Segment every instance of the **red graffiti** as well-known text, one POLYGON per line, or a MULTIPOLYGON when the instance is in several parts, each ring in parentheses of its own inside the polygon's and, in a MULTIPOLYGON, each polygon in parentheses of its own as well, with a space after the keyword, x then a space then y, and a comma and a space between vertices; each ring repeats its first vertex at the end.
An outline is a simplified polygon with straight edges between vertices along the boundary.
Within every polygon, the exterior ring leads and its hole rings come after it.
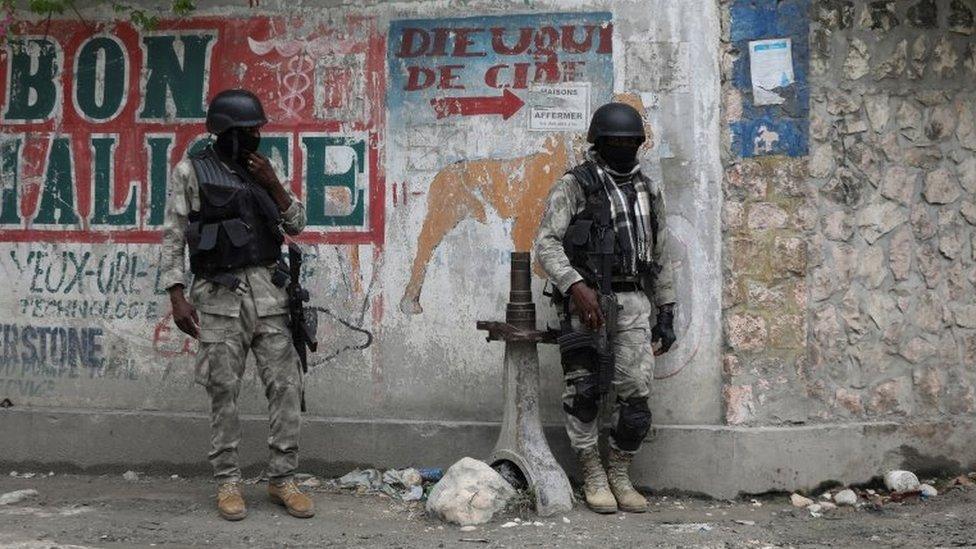
POLYGON ((195 355, 196 353, 194 340, 178 330, 173 328, 172 313, 167 313, 156 325, 153 332, 152 342, 154 351, 159 355, 165 357, 173 357, 181 355, 195 355))

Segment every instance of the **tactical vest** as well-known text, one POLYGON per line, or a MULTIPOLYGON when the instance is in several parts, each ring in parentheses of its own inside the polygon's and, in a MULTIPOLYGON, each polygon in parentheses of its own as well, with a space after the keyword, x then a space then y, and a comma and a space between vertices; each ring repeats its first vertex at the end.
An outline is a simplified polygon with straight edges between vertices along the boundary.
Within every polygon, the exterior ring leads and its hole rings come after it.
POLYGON ((279 227, 281 220, 280 212, 270 195, 261 187, 226 169, 221 163, 211 146, 190 157, 199 184, 200 210, 190 212, 186 236, 189 248, 191 270, 196 276, 206 277, 250 266, 273 264, 279 260, 284 239, 279 227))
MULTIPOLYGON (((584 208, 572 218, 563 239, 563 247, 572 267, 578 272, 591 287, 597 288, 610 283, 616 273, 625 272, 622 263, 623 257, 617 242, 616 233, 609 196, 604 186, 604 182, 597 166, 591 161, 586 161, 568 171, 575 179, 583 191, 585 198, 584 208)), ((652 245, 656 245, 658 222, 652 215, 651 220, 652 245)), ((638 275, 651 273, 655 270, 653 266, 639 263, 638 275)))

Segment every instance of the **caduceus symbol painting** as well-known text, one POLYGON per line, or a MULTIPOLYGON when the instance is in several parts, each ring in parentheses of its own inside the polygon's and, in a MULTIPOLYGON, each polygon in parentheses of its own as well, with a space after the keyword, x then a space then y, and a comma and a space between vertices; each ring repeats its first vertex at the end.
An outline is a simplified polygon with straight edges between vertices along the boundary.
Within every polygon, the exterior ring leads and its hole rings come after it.
POLYGON ((326 57, 350 54, 356 47, 356 42, 349 38, 340 36, 333 32, 328 33, 313 39, 297 37, 278 37, 265 40, 259 40, 249 37, 248 41, 251 51, 258 56, 264 56, 272 52, 283 58, 283 62, 268 64, 276 69, 279 88, 277 105, 287 118, 298 118, 307 105, 307 94, 313 87, 315 69, 326 57))

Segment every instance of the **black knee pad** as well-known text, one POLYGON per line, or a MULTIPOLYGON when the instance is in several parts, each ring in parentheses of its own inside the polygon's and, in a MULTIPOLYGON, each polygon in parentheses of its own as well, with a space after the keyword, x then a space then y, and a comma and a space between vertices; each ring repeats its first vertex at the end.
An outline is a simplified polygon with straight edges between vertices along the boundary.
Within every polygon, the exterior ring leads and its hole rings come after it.
POLYGON ((590 374, 576 379, 572 383, 575 388, 575 393, 572 400, 572 405, 563 404, 564 410, 569 414, 586 424, 596 419, 598 412, 598 408, 600 397, 599 393, 597 376, 594 374, 590 374))
POLYGON ((636 451, 647 434, 651 426, 651 413, 648 407, 647 398, 640 398, 636 397, 623 401, 619 411, 618 423, 613 434, 614 441, 619 449, 625 451, 636 451))

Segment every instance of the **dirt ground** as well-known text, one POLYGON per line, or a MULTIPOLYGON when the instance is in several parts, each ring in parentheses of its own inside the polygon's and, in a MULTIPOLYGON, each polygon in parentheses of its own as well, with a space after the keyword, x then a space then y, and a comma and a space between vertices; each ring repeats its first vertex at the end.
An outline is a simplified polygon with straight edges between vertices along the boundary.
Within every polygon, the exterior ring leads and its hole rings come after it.
POLYGON ((976 546, 976 488, 955 487, 931 499, 889 503, 875 509, 840 508, 818 517, 791 506, 786 494, 729 502, 651 493, 651 511, 645 515, 623 514, 600 516, 578 507, 564 516, 541 518, 527 512, 513 513, 469 532, 425 517, 421 504, 396 502, 382 495, 357 495, 323 487, 312 490, 319 514, 309 521, 292 518, 267 500, 264 484, 246 485, 250 517, 234 524, 219 519, 212 505, 214 485, 202 478, 145 477, 128 482, 119 475, 95 476, 55 474, 16 479, 5 474, 0 478, 0 494, 22 489, 36 489, 39 496, 0 508, 0 547, 24 549, 58 548, 183 547, 701 547, 801 547, 976 546), (502 525, 520 518, 518 526, 502 525))

